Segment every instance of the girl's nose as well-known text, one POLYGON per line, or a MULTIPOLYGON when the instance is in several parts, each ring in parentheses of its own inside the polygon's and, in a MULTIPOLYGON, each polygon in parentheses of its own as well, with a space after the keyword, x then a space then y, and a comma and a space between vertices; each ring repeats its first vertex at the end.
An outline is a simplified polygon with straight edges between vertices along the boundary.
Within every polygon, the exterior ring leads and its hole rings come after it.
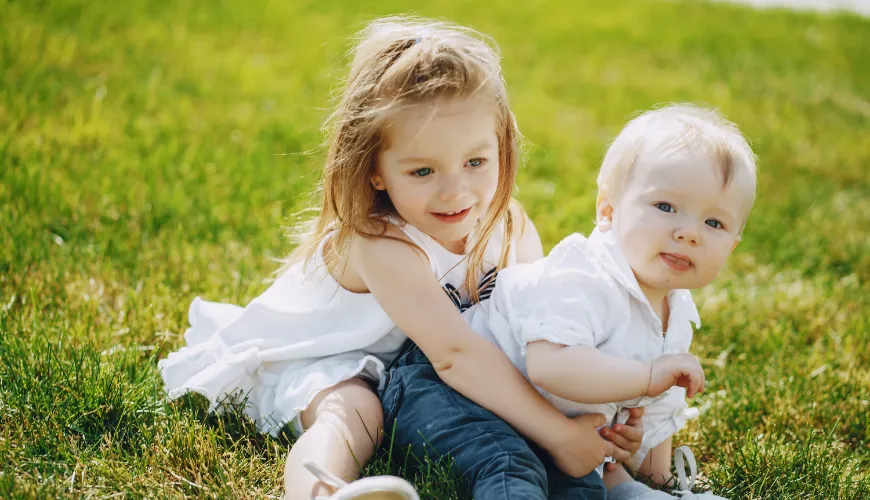
POLYGON ((439 200, 445 202, 453 201, 461 196, 464 190, 464 182, 461 175, 451 175, 449 176, 445 176, 442 182, 439 192, 439 200))

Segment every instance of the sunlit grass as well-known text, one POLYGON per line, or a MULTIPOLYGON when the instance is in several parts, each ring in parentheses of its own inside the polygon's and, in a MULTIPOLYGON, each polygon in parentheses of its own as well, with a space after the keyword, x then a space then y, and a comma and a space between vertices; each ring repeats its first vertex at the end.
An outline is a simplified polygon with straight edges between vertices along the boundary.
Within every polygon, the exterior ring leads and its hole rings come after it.
MULTIPOLYGON (((279 258, 291 250, 283 230, 314 184, 322 157, 320 127, 342 75, 347 37, 373 16, 407 11, 407 3, 308 2, 115 2, 0 2, 0 456, 0 497, 280 497, 284 458, 293 436, 264 437, 239 415, 209 416, 197 397, 166 405, 155 363, 182 343, 187 307, 195 295, 243 304, 263 290, 279 258)), ((704 325, 694 338, 693 351, 704 360, 710 387, 693 404, 703 411, 676 439, 696 450, 706 487, 733 498, 870 498, 870 201, 870 21, 850 15, 830 16, 695 2, 527 2, 511 6, 446 0, 419 4, 416 13, 470 24, 493 36, 502 47, 513 107, 527 142, 517 195, 533 217, 548 249, 568 233, 592 228, 595 171, 607 143, 632 113, 661 102, 694 101, 718 107, 749 135, 760 160, 760 195, 741 245, 720 280, 696 294, 704 325)), ((416 462, 398 450, 384 449, 366 473, 407 473, 428 498, 464 497, 464 491, 443 465, 416 462)))

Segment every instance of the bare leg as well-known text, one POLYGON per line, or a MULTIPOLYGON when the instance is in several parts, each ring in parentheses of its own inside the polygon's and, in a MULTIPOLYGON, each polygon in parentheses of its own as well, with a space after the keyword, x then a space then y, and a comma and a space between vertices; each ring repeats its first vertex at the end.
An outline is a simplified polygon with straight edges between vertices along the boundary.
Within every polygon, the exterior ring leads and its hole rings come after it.
POLYGON ((605 471, 603 478, 604 483, 608 491, 618 484, 628 481, 635 481, 627 472, 621 464, 612 471, 605 471))
POLYGON ((341 383, 330 389, 321 392, 301 415, 302 424, 306 431, 296 442, 288 454, 284 473, 286 496, 287 500, 307 500, 315 496, 333 494, 333 489, 317 480, 302 464, 306 460, 314 461, 324 469, 347 481, 353 481, 359 477, 361 467, 365 465, 382 439, 383 415, 379 399, 366 382, 356 378, 341 383))
POLYGON ((665 492, 652 489, 641 482, 636 481, 630 476, 621 464, 613 471, 609 472, 605 471, 603 479, 608 491, 607 498, 611 500, 675 500, 677 498, 665 492))

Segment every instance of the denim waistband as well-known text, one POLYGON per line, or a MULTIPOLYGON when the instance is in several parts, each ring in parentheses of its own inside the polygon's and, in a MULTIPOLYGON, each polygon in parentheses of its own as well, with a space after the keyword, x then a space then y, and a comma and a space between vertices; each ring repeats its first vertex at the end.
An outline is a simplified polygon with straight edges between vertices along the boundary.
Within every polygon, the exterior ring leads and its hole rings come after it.
POLYGON ((403 344, 397 356, 387 365, 386 369, 388 372, 392 369, 402 366, 421 364, 429 364, 429 361, 417 345, 416 343, 409 338, 403 344))

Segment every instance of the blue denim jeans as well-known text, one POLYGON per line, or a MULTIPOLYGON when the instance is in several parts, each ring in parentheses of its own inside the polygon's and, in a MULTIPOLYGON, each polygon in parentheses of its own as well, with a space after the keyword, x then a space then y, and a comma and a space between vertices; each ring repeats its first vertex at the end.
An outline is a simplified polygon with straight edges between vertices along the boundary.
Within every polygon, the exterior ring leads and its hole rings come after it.
POLYGON ((419 458, 427 456, 434 461, 446 455, 453 459, 455 467, 471 488, 473 498, 478 500, 503 499, 541 500, 546 499, 606 499, 606 490, 599 475, 595 471, 580 479, 571 478, 556 467, 547 453, 525 439, 499 417, 464 397, 441 381, 432 365, 416 345, 409 341, 401 354, 388 368, 388 380, 380 395, 385 417, 385 434, 395 448, 404 451, 409 448, 413 455, 419 458))

